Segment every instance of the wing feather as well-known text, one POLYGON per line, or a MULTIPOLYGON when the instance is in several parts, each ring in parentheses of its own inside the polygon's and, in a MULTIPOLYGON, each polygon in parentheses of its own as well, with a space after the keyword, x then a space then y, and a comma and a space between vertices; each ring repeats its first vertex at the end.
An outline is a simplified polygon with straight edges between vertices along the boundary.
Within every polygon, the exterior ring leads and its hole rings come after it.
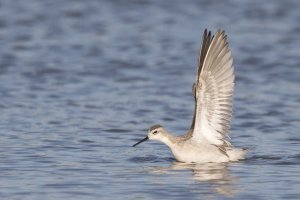
MULTIPOLYGON (((208 32, 206 28, 203 34, 201 43, 201 47, 199 51, 198 63, 197 72, 196 83, 199 78, 204 61, 206 55, 209 47, 210 47, 213 37, 211 34, 211 31, 208 32)), ((191 130, 193 129, 195 123, 196 109, 196 103, 195 105, 194 113, 193 118, 193 120, 191 126, 191 130)), ((194 84, 193 87, 192 91, 194 96, 196 102, 196 87, 195 89, 196 84, 194 84)), ((192 135, 192 131, 190 131, 188 133, 188 137, 191 137, 192 135)))
POLYGON ((214 36, 213 36, 205 30, 203 37, 198 60, 198 70, 195 83, 193 87, 193 92, 195 99, 195 111, 190 133, 189 131, 190 137, 195 140, 201 142, 207 142, 211 144, 219 146, 226 145, 230 145, 228 140, 232 114, 232 100, 234 85, 234 73, 232 55, 228 45, 227 38, 224 31, 218 30, 214 36))

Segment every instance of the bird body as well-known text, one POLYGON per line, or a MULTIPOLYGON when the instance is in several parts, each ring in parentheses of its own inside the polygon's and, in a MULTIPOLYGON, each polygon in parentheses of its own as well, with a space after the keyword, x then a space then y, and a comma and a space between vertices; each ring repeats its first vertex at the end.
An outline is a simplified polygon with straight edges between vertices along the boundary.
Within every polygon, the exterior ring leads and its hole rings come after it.
POLYGON ((196 79, 192 89, 195 102, 195 106, 192 124, 187 133, 181 136, 174 136, 160 125, 154 125, 149 128, 147 137, 135 144, 135 146, 147 140, 157 140, 166 144, 170 149, 177 161, 191 163, 222 162, 237 161, 244 158, 247 151, 244 149, 236 149, 229 141, 229 132, 232 114, 232 99, 234 87, 234 72, 231 51, 228 45, 227 38, 224 31, 218 30, 213 37, 210 31, 205 30, 202 38, 202 42, 199 54, 196 79))
POLYGON ((200 141, 200 142, 189 137, 190 133, 180 136, 174 136, 168 132, 162 127, 162 126, 153 130, 158 132, 153 135, 153 131, 148 134, 147 139, 160 141, 167 145, 175 158, 178 162, 195 163, 220 162, 224 162, 237 161, 243 158, 247 150, 245 149, 241 149, 233 148, 233 146, 229 146, 224 149, 213 144, 204 141, 200 141))

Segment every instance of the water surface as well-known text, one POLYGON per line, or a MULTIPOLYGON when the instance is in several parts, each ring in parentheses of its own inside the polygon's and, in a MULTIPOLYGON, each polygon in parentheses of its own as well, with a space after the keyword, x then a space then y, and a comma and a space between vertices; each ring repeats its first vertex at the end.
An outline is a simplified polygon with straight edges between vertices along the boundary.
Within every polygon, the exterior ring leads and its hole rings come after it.
POLYGON ((117 1, 44 1, 31 0, 27 1, 0 1, 0 8, 0 111, 0 171, 0 199, 160 199, 222 199, 226 198, 245 199, 298 199, 300 194, 300 155, 299 151, 300 105, 299 87, 300 83, 300 24, 300 2, 291 0, 285 1, 208 1, 117 1), (231 134, 233 144, 240 147, 249 147, 250 151, 245 161, 235 163, 195 165, 176 163, 166 146, 154 142, 144 143, 136 148, 130 146, 144 137, 149 126, 159 123, 177 135, 185 133, 191 122, 194 104, 191 90, 196 70, 197 54, 202 33, 205 28, 216 30, 221 27, 226 30, 233 53, 236 76, 234 103, 234 115, 231 134))

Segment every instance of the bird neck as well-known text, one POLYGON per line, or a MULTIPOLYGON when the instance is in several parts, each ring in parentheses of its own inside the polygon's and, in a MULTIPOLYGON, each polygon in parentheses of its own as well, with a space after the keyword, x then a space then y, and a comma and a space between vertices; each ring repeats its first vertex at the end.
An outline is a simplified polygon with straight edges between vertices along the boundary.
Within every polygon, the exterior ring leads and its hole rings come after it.
POLYGON ((174 138, 176 137, 171 134, 167 132, 165 132, 164 136, 166 136, 162 138, 161 141, 169 147, 171 148, 175 142, 176 139, 174 138))

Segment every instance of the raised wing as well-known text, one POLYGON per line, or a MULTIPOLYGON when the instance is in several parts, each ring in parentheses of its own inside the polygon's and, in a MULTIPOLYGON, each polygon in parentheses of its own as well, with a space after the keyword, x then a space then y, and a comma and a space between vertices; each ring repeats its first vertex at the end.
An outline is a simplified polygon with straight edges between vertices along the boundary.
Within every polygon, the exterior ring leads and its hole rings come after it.
POLYGON ((232 64, 232 60, 231 51, 228 46, 227 37, 224 31, 218 30, 214 36, 213 36, 205 30, 202 42, 201 50, 200 50, 198 71, 195 83, 193 87, 193 92, 195 99, 195 111, 191 129, 191 135, 192 139, 201 142, 207 142, 218 146, 231 145, 228 141, 232 112, 232 99, 234 84, 234 72, 232 64))
MULTIPOLYGON (((196 78, 196 82, 199 78, 203 64, 205 56, 212 40, 213 38, 212 34, 211 36, 211 31, 207 32, 207 29, 205 29, 204 34, 203 32, 201 47, 199 50, 198 65, 196 78)), ((195 100, 195 107, 194 111, 193 120, 191 126, 191 130, 193 129, 195 124, 196 108, 196 83, 194 83, 193 85, 192 92, 194 96, 195 100)), ((192 133, 191 131, 190 134, 192 133)))

